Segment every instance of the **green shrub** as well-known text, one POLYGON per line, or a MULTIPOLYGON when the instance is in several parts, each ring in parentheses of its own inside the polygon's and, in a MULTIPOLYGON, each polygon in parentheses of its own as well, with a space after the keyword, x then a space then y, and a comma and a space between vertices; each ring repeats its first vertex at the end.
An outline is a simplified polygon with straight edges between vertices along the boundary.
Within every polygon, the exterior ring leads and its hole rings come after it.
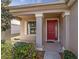
POLYGON ((14 59, 36 59, 36 52, 34 46, 34 44, 21 42, 17 42, 19 43, 14 44, 13 51, 14 55, 14 59))
POLYGON ((7 40, 8 41, 1 41, 1 59, 12 59, 12 47, 11 42, 7 40))
POLYGON ((77 59, 77 56, 73 53, 71 51, 65 50, 64 53, 64 59, 77 59))

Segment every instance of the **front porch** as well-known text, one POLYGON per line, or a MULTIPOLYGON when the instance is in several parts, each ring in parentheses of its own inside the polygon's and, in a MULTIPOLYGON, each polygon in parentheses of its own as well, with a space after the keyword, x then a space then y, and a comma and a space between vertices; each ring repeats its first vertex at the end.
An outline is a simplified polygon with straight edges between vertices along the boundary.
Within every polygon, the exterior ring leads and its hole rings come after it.
MULTIPOLYGON (((16 40, 14 41, 18 41, 30 43, 34 43, 36 47, 36 50, 39 51, 44 51, 45 52, 43 57, 45 58, 43 59, 49 58, 49 56, 52 58, 58 59, 56 58, 61 59, 61 57, 59 53, 62 53, 63 52, 63 48, 62 50, 64 43, 63 39, 66 38, 64 39, 68 39, 68 34, 69 36, 68 32, 67 32, 69 27, 68 27, 69 13, 70 12, 64 12, 66 13, 62 12, 56 12, 54 13, 40 13, 32 14, 22 15, 18 16, 20 21, 20 34, 19 39, 21 40, 16 40), (57 26, 57 31, 55 33, 57 32, 57 36, 56 34, 57 39, 53 41, 50 40, 48 43, 48 39, 47 36, 48 38, 47 34, 48 30, 47 32, 47 20, 57 20, 58 21, 57 26), (32 29, 33 30, 32 32, 30 27, 33 26, 32 29), (51 43, 52 42, 54 43, 51 43), (51 52, 53 53, 50 53, 51 52), (57 56, 54 56, 55 55, 57 56)), ((67 47, 67 46, 68 45, 64 46, 67 47)), ((52 27, 51 24, 50 26, 52 27)), ((66 40, 65 41, 66 43, 66 40)))
MULTIPOLYGON (((68 27, 68 23, 66 26, 66 22, 69 22, 65 20, 68 20, 68 16, 69 14, 70 13, 66 12, 64 14, 61 12, 56 12, 54 13, 40 13, 32 14, 22 15, 18 16, 18 17, 20 21, 20 36, 19 37, 20 41, 23 41, 29 43, 27 42, 31 43, 35 43, 36 45, 36 49, 39 50, 44 50, 47 40, 48 42, 47 33, 47 20, 57 20, 58 21, 57 26, 56 33, 57 31, 56 37, 57 35, 57 40, 53 41, 56 42, 60 42, 62 45, 63 48, 62 38, 63 40, 63 36, 62 33, 63 35, 63 30, 62 32, 63 28, 67 27, 68 28, 67 25, 68 27), (63 19, 62 15, 65 16, 63 19), (30 26, 34 25, 33 26, 33 27, 30 26)), ((64 31, 65 32, 67 33, 65 34, 69 34, 65 31, 69 30, 68 29, 64 31)))
MULTIPOLYGON (((42 44, 41 47, 43 47, 43 49, 46 41, 47 41, 47 20, 54 20, 54 19, 57 19, 58 20, 58 18, 60 18, 61 13, 45 13, 45 14, 37 14, 35 15, 33 14, 34 15, 30 14, 30 15, 17 16, 20 17, 20 25, 21 26, 20 29, 22 30, 20 31, 20 36, 19 37, 21 41, 24 41, 25 42, 26 41, 26 42, 36 42, 36 44, 42 44), (34 32, 32 32, 30 27, 31 25, 35 25, 33 26, 33 29, 32 29, 34 32), (32 24, 29 24, 29 23, 32 23, 32 24), (35 24, 33 22, 35 22, 35 24)), ((58 39, 57 40, 59 41, 59 32, 58 32, 58 35, 57 36, 58 36, 58 39)), ((40 45, 37 45, 37 46, 40 46, 40 45)), ((59 30, 58 30, 59 31, 59 30)))

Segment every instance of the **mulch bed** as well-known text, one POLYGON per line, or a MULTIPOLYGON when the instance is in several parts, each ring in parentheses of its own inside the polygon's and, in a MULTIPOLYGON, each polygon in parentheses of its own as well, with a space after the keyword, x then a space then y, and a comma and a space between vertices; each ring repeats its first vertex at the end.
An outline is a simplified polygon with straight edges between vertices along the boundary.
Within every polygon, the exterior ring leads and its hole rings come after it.
POLYGON ((64 59, 63 53, 59 53, 61 57, 61 59, 64 59))
POLYGON ((44 51, 37 51, 37 54, 36 59, 44 59, 44 51))

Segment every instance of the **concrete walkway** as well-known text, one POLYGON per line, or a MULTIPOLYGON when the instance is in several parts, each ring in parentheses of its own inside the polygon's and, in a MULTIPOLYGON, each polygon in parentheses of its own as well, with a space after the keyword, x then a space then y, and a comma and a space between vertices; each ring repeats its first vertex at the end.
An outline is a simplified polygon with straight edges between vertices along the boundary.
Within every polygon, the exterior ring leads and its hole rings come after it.
POLYGON ((61 59, 61 56, 60 58, 59 52, 61 52, 62 48, 61 50, 61 45, 58 43, 47 43, 45 47, 45 50, 44 59, 61 59))

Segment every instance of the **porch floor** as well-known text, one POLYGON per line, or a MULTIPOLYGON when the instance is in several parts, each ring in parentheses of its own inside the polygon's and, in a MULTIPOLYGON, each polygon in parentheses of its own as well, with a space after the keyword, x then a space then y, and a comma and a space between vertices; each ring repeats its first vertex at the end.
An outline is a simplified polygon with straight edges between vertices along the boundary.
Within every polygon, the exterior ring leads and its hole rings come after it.
POLYGON ((45 46, 45 50, 44 59, 61 59, 61 57, 59 53, 62 51, 61 45, 58 43, 47 43, 45 46))

